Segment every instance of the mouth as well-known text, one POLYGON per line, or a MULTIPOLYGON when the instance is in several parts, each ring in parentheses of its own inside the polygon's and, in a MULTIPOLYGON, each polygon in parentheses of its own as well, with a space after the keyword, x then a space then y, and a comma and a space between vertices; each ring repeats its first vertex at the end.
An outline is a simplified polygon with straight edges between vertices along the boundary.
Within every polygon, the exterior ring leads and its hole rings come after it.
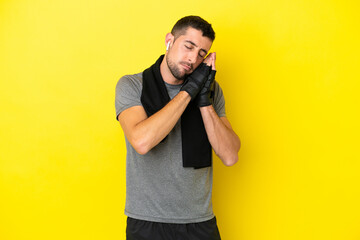
POLYGON ((190 66, 186 64, 181 64, 186 71, 190 71, 192 69, 191 66, 190 66))

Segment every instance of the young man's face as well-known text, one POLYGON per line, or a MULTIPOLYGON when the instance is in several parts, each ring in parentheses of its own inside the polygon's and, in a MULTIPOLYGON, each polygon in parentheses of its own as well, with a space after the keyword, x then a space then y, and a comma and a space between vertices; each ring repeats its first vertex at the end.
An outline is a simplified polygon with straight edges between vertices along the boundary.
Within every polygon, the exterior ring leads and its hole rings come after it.
POLYGON ((202 31, 189 27, 184 35, 180 35, 174 42, 170 43, 170 47, 168 50, 166 57, 167 64, 172 74, 175 78, 179 80, 183 80, 186 76, 192 73, 199 65, 204 59, 204 58, 210 49, 212 44, 212 40, 207 37, 202 36, 202 31))

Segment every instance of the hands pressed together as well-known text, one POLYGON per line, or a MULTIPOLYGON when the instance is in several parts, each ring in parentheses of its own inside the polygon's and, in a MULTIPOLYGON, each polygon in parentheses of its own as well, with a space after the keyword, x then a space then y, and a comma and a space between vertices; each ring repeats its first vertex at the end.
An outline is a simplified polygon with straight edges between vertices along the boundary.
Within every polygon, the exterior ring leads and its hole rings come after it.
POLYGON ((203 107, 211 105, 213 101, 214 81, 216 72, 215 67, 216 53, 210 53, 199 66, 195 69, 193 73, 186 78, 185 82, 180 91, 186 91, 190 95, 191 99, 195 101, 198 107, 203 107))

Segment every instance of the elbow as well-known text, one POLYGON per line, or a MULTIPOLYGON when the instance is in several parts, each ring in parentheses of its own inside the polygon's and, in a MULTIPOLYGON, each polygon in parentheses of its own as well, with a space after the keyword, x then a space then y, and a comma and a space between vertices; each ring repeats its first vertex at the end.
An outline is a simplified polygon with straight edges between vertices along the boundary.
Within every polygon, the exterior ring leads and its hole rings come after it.
POLYGON ((143 155, 144 155, 146 154, 150 151, 145 148, 134 148, 138 154, 143 155))
POLYGON ((232 166, 236 164, 238 160, 238 156, 236 153, 234 156, 228 157, 228 158, 223 160, 224 165, 228 167, 232 166))
POLYGON ((240 149, 241 145, 239 140, 238 144, 239 143, 235 151, 231 152, 232 153, 228 152, 227 154, 228 155, 223 158, 221 158, 225 166, 229 167, 235 165, 238 161, 238 153, 240 149))
POLYGON ((235 153, 232 154, 224 164, 229 167, 235 165, 238 161, 238 152, 240 151, 241 145, 240 139, 238 137, 238 142, 235 153))
POLYGON ((135 150, 135 151, 141 155, 143 155, 147 154, 150 150, 151 149, 147 143, 142 139, 137 139, 139 140, 134 140, 130 141, 130 142, 132 146, 135 150))

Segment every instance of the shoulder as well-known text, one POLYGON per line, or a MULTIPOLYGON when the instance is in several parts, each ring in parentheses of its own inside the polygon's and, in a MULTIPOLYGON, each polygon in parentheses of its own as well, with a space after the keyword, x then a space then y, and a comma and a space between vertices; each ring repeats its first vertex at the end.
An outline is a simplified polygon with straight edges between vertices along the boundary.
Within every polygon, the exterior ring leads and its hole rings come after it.
POLYGON ((140 101, 142 89, 142 73, 139 73, 131 75, 126 75, 120 78, 116 85, 115 98, 116 118, 124 110, 134 106, 141 106, 141 101, 140 101))
POLYGON ((214 83, 214 88, 215 96, 221 96, 219 97, 223 96, 223 92, 221 87, 219 83, 215 80, 214 83))
POLYGON ((119 94, 124 94, 126 95, 130 93, 128 92, 133 92, 137 94, 140 94, 142 90, 142 82, 143 77, 142 72, 140 73, 129 75, 125 75, 119 79, 116 85, 116 93, 119 94))
POLYGON ((129 86, 133 85, 134 86, 141 87, 142 83, 143 76, 143 72, 139 72, 141 73, 131 74, 125 75, 120 78, 117 83, 117 87, 129 86))
POLYGON ((225 100, 223 92, 218 82, 216 80, 214 83, 214 100, 213 105, 215 110, 219 117, 224 117, 226 116, 225 109, 225 100))

